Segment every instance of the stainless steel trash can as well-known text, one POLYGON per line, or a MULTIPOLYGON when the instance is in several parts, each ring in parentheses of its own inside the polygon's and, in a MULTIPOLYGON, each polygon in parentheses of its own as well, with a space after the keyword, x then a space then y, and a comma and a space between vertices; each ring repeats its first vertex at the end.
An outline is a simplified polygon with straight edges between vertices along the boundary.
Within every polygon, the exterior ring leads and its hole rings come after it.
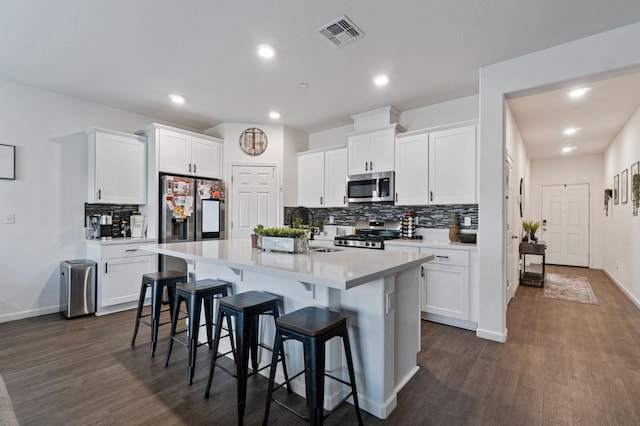
POLYGON ((70 318, 95 313, 96 305, 96 274, 97 266, 96 262, 84 259, 78 260, 69 260, 61 262, 60 269, 61 301, 60 299, 61 312, 66 318, 70 318))

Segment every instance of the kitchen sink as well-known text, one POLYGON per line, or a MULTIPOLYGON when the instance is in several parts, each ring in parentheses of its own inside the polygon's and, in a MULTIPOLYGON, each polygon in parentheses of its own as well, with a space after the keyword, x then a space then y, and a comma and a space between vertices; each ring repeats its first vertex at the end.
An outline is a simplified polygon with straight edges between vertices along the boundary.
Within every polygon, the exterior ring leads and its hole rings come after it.
POLYGON ((335 252, 342 251, 341 249, 332 248, 328 247, 318 247, 314 248, 310 248, 309 250, 310 252, 325 253, 335 252))

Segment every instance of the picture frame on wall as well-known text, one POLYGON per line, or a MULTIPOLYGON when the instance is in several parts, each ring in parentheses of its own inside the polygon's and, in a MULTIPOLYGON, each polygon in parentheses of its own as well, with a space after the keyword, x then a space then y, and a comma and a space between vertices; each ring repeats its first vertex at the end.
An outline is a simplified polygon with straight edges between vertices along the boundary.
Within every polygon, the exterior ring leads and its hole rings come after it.
POLYGON ((637 174, 640 174, 640 162, 635 162, 631 167, 631 171, 630 176, 631 174, 631 179, 633 179, 633 176, 637 174))
POLYGON ((614 205, 618 205, 619 203, 619 174, 614 175, 613 193, 613 197, 614 205))
POLYGON ((0 144, 0 179, 15 180, 15 146, 11 145, 0 144))
POLYGON ((621 176, 621 192, 620 196, 622 204, 626 204, 628 201, 628 169, 626 169, 622 171, 621 176))

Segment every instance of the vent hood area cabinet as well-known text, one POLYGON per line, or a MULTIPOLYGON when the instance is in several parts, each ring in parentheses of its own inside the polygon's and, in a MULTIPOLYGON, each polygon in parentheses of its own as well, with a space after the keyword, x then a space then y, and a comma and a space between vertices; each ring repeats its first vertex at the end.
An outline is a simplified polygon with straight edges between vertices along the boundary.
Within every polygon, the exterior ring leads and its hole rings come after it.
POLYGON ((219 139, 196 133, 157 124, 152 124, 143 131, 155 145, 157 151, 158 167, 159 172, 210 178, 222 178, 222 152, 223 142, 219 139))
POLYGON ((439 130, 423 130, 396 136, 395 153, 395 172, 396 205, 463 204, 476 204, 476 124, 470 124, 439 130))
POLYGON ((298 205, 309 207, 346 207, 347 148, 342 148, 298 153, 298 205))
POLYGON ((141 136, 103 129, 93 129, 87 132, 88 140, 88 199, 88 203, 126 204, 143 205, 147 203, 147 139, 141 136))
POLYGON ((373 131, 353 133, 348 136, 348 174, 350 175, 389 171, 394 171, 394 143, 396 131, 396 125, 392 124, 384 128, 373 131))

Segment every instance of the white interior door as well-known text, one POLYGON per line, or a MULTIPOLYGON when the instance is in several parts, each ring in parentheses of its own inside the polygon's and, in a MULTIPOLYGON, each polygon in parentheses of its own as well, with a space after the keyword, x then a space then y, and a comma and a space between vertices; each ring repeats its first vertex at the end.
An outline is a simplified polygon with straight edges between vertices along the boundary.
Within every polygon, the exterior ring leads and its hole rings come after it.
POLYGON ((507 177, 506 184, 506 212, 507 216, 506 237, 506 294, 505 303, 507 306, 513 297, 517 288, 519 273, 517 266, 519 261, 518 248, 518 240, 519 238, 516 224, 515 211, 517 202, 517 198, 514 192, 514 186, 519 184, 514 182, 515 178, 513 171, 513 162, 509 154, 507 154, 506 168, 505 172, 507 177))
POLYGON ((249 238, 257 224, 261 224, 267 227, 278 227, 278 189, 275 166, 232 166, 232 197, 229 208, 231 212, 231 227, 230 238, 249 238))
POLYGON ((552 264, 587 267, 589 266, 589 184, 569 184, 567 185, 546 185, 542 187, 542 223, 540 239, 546 242, 546 262, 552 264))

